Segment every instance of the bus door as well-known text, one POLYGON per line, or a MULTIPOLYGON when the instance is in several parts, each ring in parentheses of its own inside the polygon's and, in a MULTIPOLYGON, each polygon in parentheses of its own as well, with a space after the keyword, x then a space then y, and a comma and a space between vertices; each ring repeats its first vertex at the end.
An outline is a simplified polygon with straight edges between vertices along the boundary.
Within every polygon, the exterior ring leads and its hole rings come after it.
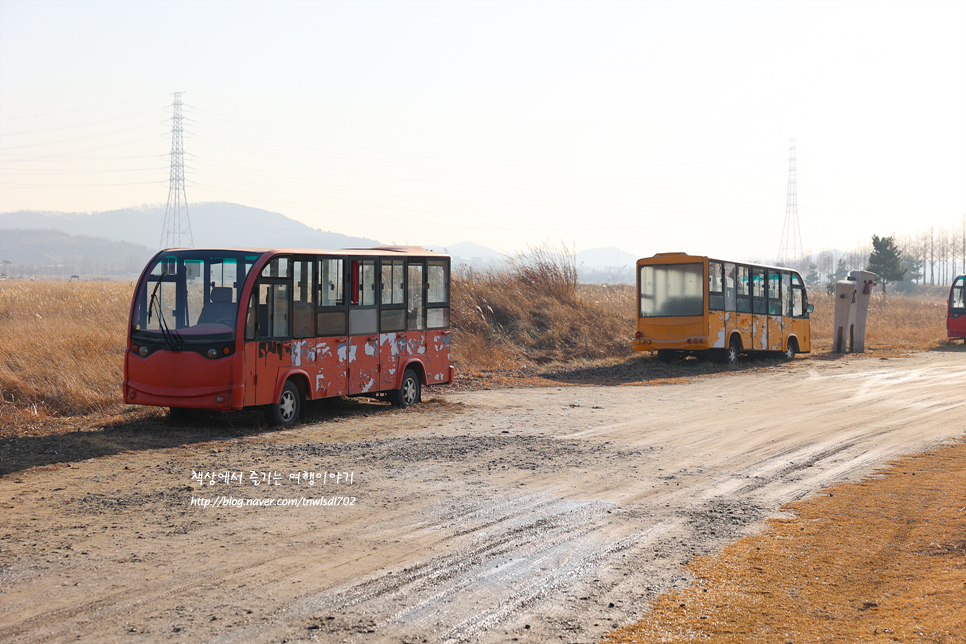
POLYGON ((401 354, 405 352, 407 340, 406 279, 406 261, 401 258, 384 258, 380 260, 380 271, 379 356, 380 381, 379 389, 384 391, 394 389, 399 376, 398 369, 401 354))
POLYGON ((805 286, 799 274, 793 273, 791 277, 790 303, 788 313, 791 326, 787 333, 796 337, 799 349, 804 352, 810 351, 810 327, 807 298, 805 286))
POLYGON ((348 364, 347 374, 349 394, 365 393, 378 391, 380 382, 378 340, 378 319, 376 258, 350 258, 349 285, 349 331, 347 360, 348 364))
POLYGON ((426 295, 426 318, 427 354, 424 364, 426 369, 426 380, 429 384, 449 382, 451 378, 450 368, 450 356, 449 259, 429 259, 426 265, 425 291, 426 295))
POLYGON ((265 265, 252 292, 246 317, 245 368, 245 405, 261 405, 274 403, 277 380, 280 370, 292 366, 291 312, 292 304, 292 260, 287 257, 276 257, 265 265))
POLYGON ((292 321, 291 366, 299 368, 307 375, 312 391, 306 392, 306 397, 311 400, 317 397, 315 386, 319 369, 316 337, 316 300, 318 293, 316 286, 317 278, 317 264, 314 256, 295 256, 292 262, 293 279, 292 294, 292 321))
POLYGON ((767 306, 768 310, 767 335, 767 350, 778 351, 782 350, 783 326, 782 318, 783 306, 781 295, 781 272, 771 270, 767 271, 767 306))
POLYGON ((314 390, 314 396, 322 397, 347 395, 348 391, 348 327, 347 318, 348 314, 346 294, 346 270, 348 263, 344 257, 321 256, 318 266, 318 281, 319 289, 317 302, 315 351, 317 368, 311 384, 314 390))
POLYGON ((752 330, 752 349, 757 350, 768 350, 768 305, 766 283, 766 272, 764 268, 751 267, 751 282, 753 319, 752 330))

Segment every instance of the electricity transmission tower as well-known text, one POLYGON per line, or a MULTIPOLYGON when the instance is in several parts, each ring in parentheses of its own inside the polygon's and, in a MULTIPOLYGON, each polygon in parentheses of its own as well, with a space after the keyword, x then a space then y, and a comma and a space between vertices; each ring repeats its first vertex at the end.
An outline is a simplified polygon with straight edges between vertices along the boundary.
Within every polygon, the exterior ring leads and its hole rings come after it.
POLYGON ((796 146, 796 139, 791 139, 790 150, 787 197, 786 206, 786 214, 782 234, 778 259, 779 265, 787 265, 802 258, 803 252, 797 210, 796 146))
POLYGON ((175 92, 174 96, 171 139, 169 192, 162 232, 160 248, 187 247, 193 246, 193 242, 184 183, 184 160, 182 110, 181 92, 175 92))

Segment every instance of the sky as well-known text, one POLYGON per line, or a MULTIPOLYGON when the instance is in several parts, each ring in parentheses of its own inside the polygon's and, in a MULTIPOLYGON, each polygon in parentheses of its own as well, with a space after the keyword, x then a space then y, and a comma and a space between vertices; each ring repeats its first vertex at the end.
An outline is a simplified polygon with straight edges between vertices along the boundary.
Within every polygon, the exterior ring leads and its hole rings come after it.
POLYGON ((795 140, 798 218, 804 252, 867 244, 872 235, 909 234, 934 226, 959 230, 966 215, 966 3, 962 0, 847 2, 649 0, 576 2, 541 0, 355 1, 90 1, 0 0, 0 213, 20 210, 90 212, 167 203, 169 186, 173 92, 183 92, 187 204, 224 200, 281 213, 313 227, 398 244, 444 246, 469 240, 509 254, 545 244, 580 251, 612 246, 639 256, 672 251, 764 262, 778 256, 788 195, 790 143, 795 140))

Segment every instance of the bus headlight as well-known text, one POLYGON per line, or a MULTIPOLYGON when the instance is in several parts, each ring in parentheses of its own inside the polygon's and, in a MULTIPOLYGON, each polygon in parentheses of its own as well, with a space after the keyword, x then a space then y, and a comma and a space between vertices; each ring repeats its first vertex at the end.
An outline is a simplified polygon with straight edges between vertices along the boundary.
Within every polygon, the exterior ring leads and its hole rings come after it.
POLYGON ((146 357, 148 354, 148 349, 147 347, 142 345, 138 350, 138 354, 142 357, 146 357))
POLYGON ((214 348, 210 348, 207 352, 207 357, 211 358, 209 359, 214 359, 218 357, 218 353, 216 349, 214 348))

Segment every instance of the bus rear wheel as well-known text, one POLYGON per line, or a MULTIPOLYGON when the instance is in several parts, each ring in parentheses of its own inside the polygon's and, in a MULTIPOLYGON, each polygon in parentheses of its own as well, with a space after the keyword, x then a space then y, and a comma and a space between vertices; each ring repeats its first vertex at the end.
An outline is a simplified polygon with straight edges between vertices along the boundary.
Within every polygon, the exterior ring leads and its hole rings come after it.
POLYGON ((740 346, 737 340, 733 338, 729 341, 728 348, 724 350, 718 349, 712 349, 712 358, 714 362, 722 364, 736 364, 738 361, 738 357, 740 350, 740 346))
POLYGON ((400 388, 391 392, 390 397, 392 404, 400 408, 406 408, 420 401, 421 393, 421 383, 415 371, 411 369, 406 369, 401 382, 400 388))
POLYGON ((266 420, 271 426, 291 425, 298 419, 301 412, 302 401, 300 393, 297 386, 290 380, 285 383, 279 398, 279 402, 268 405, 265 409, 266 420))

